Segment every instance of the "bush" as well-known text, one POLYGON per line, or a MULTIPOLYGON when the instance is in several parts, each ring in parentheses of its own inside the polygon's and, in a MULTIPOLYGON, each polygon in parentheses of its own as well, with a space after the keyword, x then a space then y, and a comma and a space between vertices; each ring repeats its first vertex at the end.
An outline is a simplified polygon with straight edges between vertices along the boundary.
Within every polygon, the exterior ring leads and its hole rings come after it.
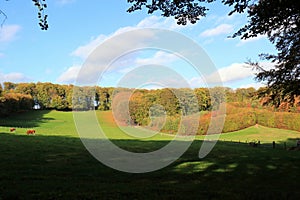
POLYGON ((258 110, 256 111, 257 119, 258 124, 268 127, 284 129, 300 131, 300 115, 296 113, 286 112, 274 112, 270 111, 263 109, 265 110, 258 110))
POLYGON ((275 122, 275 112, 272 112, 264 109, 262 110, 258 110, 256 111, 257 117, 257 123, 264 126, 274 128, 276 127, 275 122))
POLYGON ((275 113, 275 119, 274 123, 276 128, 286 129, 300 131, 300 115, 295 113, 283 112, 279 112, 275 113))
POLYGON ((223 129, 223 133, 235 131, 247 128, 256 124, 256 116, 254 112, 253 111, 249 111, 247 112, 242 112, 235 114, 227 115, 225 121, 223 129))
POLYGON ((0 115, 2 116, 6 116, 14 112, 26 110, 30 110, 33 108, 34 102, 32 97, 30 96, 32 95, 28 95, 17 93, 7 93, 0 97, 0 115))
POLYGON ((183 116, 182 119, 180 126, 179 134, 188 135, 193 135, 198 134, 199 126, 199 114, 193 114, 195 115, 183 116))
MULTIPOLYGON (((259 124, 267 127, 285 129, 300 131, 300 115, 296 113, 286 112, 273 112, 266 109, 256 109, 249 107, 238 107, 231 103, 226 105, 226 115, 222 133, 237 131, 243 129, 259 124)), ((209 128, 210 133, 219 133, 222 127, 223 123, 223 119, 220 113, 214 111, 212 112, 201 113, 200 120, 195 120, 200 116, 194 115, 181 117, 180 115, 172 116, 167 117, 164 125, 161 125, 164 123, 164 119, 157 119, 156 123, 152 124, 152 128, 163 127, 160 131, 168 133, 176 133, 179 131, 180 134, 191 134, 195 132, 199 135, 207 134, 209 128), (215 124, 210 124, 212 122, 215 124), (177 129, 180 127, 180 130, 177 129)))
POLYGON ((179 127, 180 119, 181 119, 180 116, 168 116, 166 120, 165 124, 161 131, 164 132, 170 133, 172 134, 177 133, 179 127))
POLYGON ((200 118, 199 125, 198 129, 197 134, 202 135, 206 134, 208 130, 211 119, 211 115, 212 117, 211 113, 209 113, 202 115, 200 118))

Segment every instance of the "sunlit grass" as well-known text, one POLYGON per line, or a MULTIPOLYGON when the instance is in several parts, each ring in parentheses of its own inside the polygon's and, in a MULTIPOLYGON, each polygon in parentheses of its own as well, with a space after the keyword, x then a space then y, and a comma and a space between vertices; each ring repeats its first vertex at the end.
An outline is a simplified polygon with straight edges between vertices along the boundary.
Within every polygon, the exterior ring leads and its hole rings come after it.
POLYGON ((12 134, 26 135, 26 130, 31 129, 35 129, 37 135, 55 135, 70 136, 77 137, 77 131, 76 133, 72 112, 45 111, 31 111, 33 112, 15 114, 8 118, 1 119, 0 126, 0 132, 9 132, 9 127, 15 127, 16 131, 12 134))
MULTIPOLYGON (((9 127, 15 127, 18 129, 13 134, 25 135, 27 129, 35 129, 37 135, 55 135, 62 136, 79 137, 76 128, 76 121, 74 121, 73 112, 43 111, 33 111, 35 112, 16 114, 9 118, 3 118, 0 122, 0 131, 9 133, 9 127)), ((174 136, 158 132, 156 132, 139 127, 120 127, 114 122, 112 113, 109 111, 102 112, 96 111, 96 119, 99 123, 99 126, 95 125, 96 130, 101 127, 107 137, 113 139, 130 139, 153 140, 170 140, 174 139, 174 136)), ((263 143, 269 143, 273 141, 278 142, 300 138, 300 132, 288 130, 264 127, 264 126, 259 125, 244 129, 244 130, 221 134, 219 140, 243 142, 259 141, 263 143)), ((196 136, 197 139, 203 140, 206 136, 196 136)), ((82 118, 88 123, 91 120, 88 118, 82 118)))
MULTIPOLYGON (((285 142, 285 140, 289 144, 293 143, 295 146, 295 140, 297 140, 300 136, 300 132, 289 130, 280 129, 274 128, 270 128, 259 125, 255 126, 253 126, 245 129, 233 132, 228 133, 224 133, 220 135, 219 140, 228 141, 240 142, 245 143, 253 141, 264 143, 272 143, 273 141, 278 142, 285 142)), ((204 139, 204 136, 197 136, 198 139, 204 139)), ((208 139, 211 137, 207 137, 208 139)))
MULTIPOLYGON (((203 136, 197 136, 198 140, 194 141, 189 149, 179 158, 169 166, 154 172, 142 174, 129 174, 112 169, 104 165, 89 154, 83 145, 77 133, 72 112, 38 111, 30 113, 22 113, 0 121, 0 199, 297 199, 300 194, 299 188, 300 164, 300 151, 288 151, 281 148, 263 147, 254 148, 242 143, 234 143, 229 141, 259 139, 263 141, 285 141, 290 138, 298 138, 299 132, 276 129, 272 129, 260 126, 221 135, 221 139, 207 157, 200 159, 198 155, 203 136), (35 136, 27 136, 25 131, 31 127, 37 131, 35 136), (18 127, 15 133, 8 132, 10 127, 18 127)), ((122 129, 134 135, 155 133, 141 128, 131 127, 120 128, 114 124, 110 112, 95 112, 100 125, 113 143, 124 149, 134 152, 150 152, 158 149, 168 144, 172 136, 158 133, 147 139, 138 139, 123 132, 122 129)), ((87 117, 83 122, 91 121, 87 117)))

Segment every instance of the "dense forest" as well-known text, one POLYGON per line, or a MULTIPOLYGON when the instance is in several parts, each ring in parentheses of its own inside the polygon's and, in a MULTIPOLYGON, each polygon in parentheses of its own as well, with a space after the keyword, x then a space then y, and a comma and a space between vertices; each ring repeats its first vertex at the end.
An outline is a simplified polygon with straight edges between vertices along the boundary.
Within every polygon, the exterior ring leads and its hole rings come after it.
MULTIPOLYGON (((21 112, 34 109, 52 109, 64 111, 79 110, 110 110, 114 107, 120 110, 127 109, 124 106, 128 105, 130 116, 122 116, 122 112, 115 112, 117 118, 121 124, 147 126, 154 129, 159 129, 166 132, 173 133, 178 131, 181 116, 191 116, 196 113, 201 113, 201 122, 198 128, 198 134, 204 134, 207 130, 211 118, 214 114, 214 110, 221 102, 226 102, 226 121, 223 130, 225 132, 242 129, 258 123, 270 127, 286 128, 296 130, 300 129, 297 125, 298 116, 300 111, 300 97, 296 97, 294 102, 287 101, 282 97, 280 102, 271 95, 265 93, 266 88, 261 88, 257 90, 253 88, 242 88, 234 90, 226 87, 204 88, 197 88, 193 89, 185 88, 178 89, 170 88, 148 90, 148 89, 109 88, 96 86, 96 87, 87 86, 79 87, 72 85, 62 85, 50 83, 18 83, 4 82, 0 87, 0 116, 5 117, 12 113, 21 112), (113 105, 116 101, 119 105, 113 105)), ((194 125, 188 125, 190 128, 194 125)))

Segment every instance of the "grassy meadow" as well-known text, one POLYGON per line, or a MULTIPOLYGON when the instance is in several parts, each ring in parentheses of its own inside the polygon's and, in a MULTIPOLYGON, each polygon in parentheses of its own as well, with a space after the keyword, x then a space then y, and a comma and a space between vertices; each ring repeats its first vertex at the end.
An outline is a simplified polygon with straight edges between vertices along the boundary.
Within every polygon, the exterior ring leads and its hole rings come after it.
MULTIPOLYGON (((90 155, 83 145, 77 133, 72 112, 44 111, 34 111, 27 113, 19 113, 8 118, 0 118, 0 199, 298 199, 300 194, 299 188, 300 166, 300 151, 288 151, 281 146, 285 141, 288 146, 296 145, 296 139, 300 137, 300 132, 265 127, 258 125, 239 131, 224 134, 220 135, 220 140, 209 155, 203 159, 198 159, 198 153, 202 143, 203 136, 198 136, 189 149, 176 161, 166 168, 153 172, 141 174, 133 174, 117 171, 102 164, 90 155), (260 140, 264 145, 258 148, 251 147, 244 142, 253 140, 260 140), (36 129, 36 136, 27 136, 25 131, 32 128, 36 129), (276 141, 280 148, 272 149, 271 141, 276 141), (12 133, 8 132, 10 127, 17 127, 16 132, 12 133)), ((149 152, 166 145, 173 137, 169 135, 157 134, 147 139, 136 139, 123 133, 116 125, 112 118, 111 112, 96 112, 102 128, 111 140, 120 147, 135 152, 149 152)), ((142 135, 143 129, 131 127, 124 127, 129 131, 135 131, 142 135)))
MULTIPOLYGON (((263 144, 270 144, 274 141, 278 144, 283 144, 284 142, 289 146, 295 146, 296 144, 296 140, 300 138, 300 133, 296 131, 282 129, 272 128, 267 127, 259 125, 257 125, 245 129, 228 133, 224 133, 220 135, 219 140, 224 141, 247 143, 254 141, 257 142, 259 141, 263 144)), ((206 137, 202 136, 197 136, 198 139, 202 140, 206 137)))

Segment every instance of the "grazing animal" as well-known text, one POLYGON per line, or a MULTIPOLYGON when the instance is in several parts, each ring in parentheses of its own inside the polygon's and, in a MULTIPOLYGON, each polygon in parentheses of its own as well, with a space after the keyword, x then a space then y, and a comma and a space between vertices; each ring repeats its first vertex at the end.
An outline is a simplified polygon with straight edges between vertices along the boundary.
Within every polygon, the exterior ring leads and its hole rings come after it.
POLYGON ((10 132, 12 132, 16 130, 16 128, 10 128, 10 132))
POLYGON ((257 147, 259 145, 255 142, 250 142, 249 145, 253 147, 257 147))
POLYGON ((35 134, 35 130, 31 129, 29 131, 28 129, 26 133, 28 134, 26 135, 31 135, 35 134))
POLYGON ((287 149, 289 150, 296 150, 297 147, 291 147, 289 148, 287 149))

